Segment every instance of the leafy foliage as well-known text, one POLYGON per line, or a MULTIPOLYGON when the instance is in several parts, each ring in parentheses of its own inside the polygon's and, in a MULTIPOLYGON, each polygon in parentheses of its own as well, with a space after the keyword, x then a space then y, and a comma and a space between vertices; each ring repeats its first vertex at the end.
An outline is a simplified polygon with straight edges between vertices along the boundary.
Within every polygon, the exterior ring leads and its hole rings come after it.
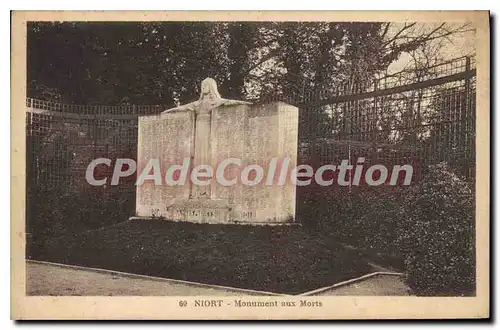
POLYGON ((317 231, 328 234, 334 240, 360 248, 375 256, 380 256, 380 260, 372 259, 377 263, 403 271, 407 274, 407 283, 416 295, 473 295, 475 285, 474 234, 474 195, 469 183, 463 180, 451 171, 447 164, 442 163, 428 168, 424 179, 409 186, 361 187, 354 188, 342 187, 314 189, 302 187, 298 190, 297 212, 305 226, 317 231))
POLYGON ((315 195, 309 194, 304 194, 304 198, 299 198, 298 212, 302 217, 306 225, 328 234, 345 243, 361 248, 370 249, 387 254, 399 255, 396 243, 397 235, 396 231, 401 203, 400 197, 408 187, 391 187, 359 189, 349 192, 347 188, 337 190, 333 196, 319 193, 315 195))
POLYGON ((416 295, 465 295, 473 293, 475 284, 474 231, 474 200, 472 190, 468 183, 462 180, 449 169, 446 164, 442 163, 431 167, 427 176, 421 183, 412 188, 405 198, 401 215, 401 222, 399 230, 398 245, 405 256, 405 260, 407 275, 407 282, 416 295))

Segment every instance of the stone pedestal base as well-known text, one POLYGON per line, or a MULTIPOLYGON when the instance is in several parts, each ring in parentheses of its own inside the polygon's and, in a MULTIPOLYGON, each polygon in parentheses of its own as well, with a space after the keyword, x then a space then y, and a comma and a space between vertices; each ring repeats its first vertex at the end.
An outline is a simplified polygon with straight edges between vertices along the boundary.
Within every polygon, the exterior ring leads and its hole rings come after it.
MULTIPOLYGON (((260 222, 238 221, 230 221, 225 224, 232 224, 252 226, 303 226, 297 222, 274 222, 264 221, 260 222)), ((162 216, 161 217, 143 216, 133 216, 128 218, 131 220, 152 220, 178 222, 184 222, 206 224, 221 224, 221 222, 214 221, 208 220, 210 221, 200 221, 184 220, 180 219, 176 220, 166 218, 162 216)))

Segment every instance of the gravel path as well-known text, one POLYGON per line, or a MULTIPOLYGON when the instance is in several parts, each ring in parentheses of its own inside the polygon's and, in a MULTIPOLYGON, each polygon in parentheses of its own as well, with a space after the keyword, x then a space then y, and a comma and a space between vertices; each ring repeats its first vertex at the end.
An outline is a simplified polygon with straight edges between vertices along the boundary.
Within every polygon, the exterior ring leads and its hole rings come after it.
POLYGON ((76 268, 26 261, 27 286, 27 295, 77 296, 179 296, 204 295, 209 296, 258 295, 258 293, 244 292, 214 287, 202 287, 179 282, 129 276, 117 273, 78 269, 76 268))
POLYGON ((404 296, 408 295, 408 289, 399 276, 387 275, 377 275, 370 278, 347 285, 339 287, 316 294, 313 296, 404 296))
MULTIPOLYGON (((264 292, 255 292, 209 286, 199 286, 167 280, 156 279, 110 272, 78 268, 68 266, 26 261, 27 285, 27 295, 76 296, 193 296, 197 295, 214 296, 259 295, 268 295, 264 292)), ((379 275, 366 279, 315 294, 319 296, 337 295, 394 296, 407 295, 407 288, 398 276, 379 275)))

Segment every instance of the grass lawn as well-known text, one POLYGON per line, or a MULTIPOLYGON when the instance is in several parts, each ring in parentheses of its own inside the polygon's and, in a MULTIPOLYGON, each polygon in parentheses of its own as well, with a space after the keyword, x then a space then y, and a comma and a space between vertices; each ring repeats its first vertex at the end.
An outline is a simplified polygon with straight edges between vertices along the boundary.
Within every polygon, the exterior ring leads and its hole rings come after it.
POLYGON ((311 290, 363 275, 372 271, 371 267, 354 251, 346 249, 324 236, 310 233, 298 226, 252 226, 200 224, 173 222, 158 220, 131 220, 112 227, 87 232, 71 236, 48 239, 28 244, 27 257, 31 259, 107 269, 146 275, 273 292, 295 294, 311 290))

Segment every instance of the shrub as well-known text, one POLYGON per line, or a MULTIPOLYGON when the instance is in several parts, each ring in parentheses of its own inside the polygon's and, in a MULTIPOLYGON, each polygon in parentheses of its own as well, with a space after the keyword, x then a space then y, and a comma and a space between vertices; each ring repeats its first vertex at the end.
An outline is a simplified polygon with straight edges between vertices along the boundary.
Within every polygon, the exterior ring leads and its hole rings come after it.
POLYGON ((62 187, 44 185, 46 186, 35 186, 28 189, 26 227, 32 238, 46 238, 62 236, 110 225, 126 220, 132 214, 135 203, 135 194, 123 192, 109 192, 86 189, 67 190, 62 187))
POLYGON ((303 225, 320 231, 343 243, 349 244, 362 249, 372 249, 385 254, 394 254, 398 251, 395 245, 396 237, 396 225, 399 220, 401 197, 410 188, 394 186, 384 186, 382 187, 363 187, 353 188, 351 192, 347 189, 326 187, 321 191, 312 193, 308 191, 299 195, 297 207, 297 212, 299 219, 303 225))
POLYGON ((431 295, 452 296, 473 294, 475 285, 474 234, 474 196, 470 185, 452 172, 445 163, 430 167, 427 176, 418 184, 411 189, 404 200, 398 231, 398 244, 405 258, 406 274, 406 281, 414 294, 427 296, 431 295))
POLYGON ((329 187, 323 187, 323 189, 311 189, 308 187, 299 187, 297 195, 297 215, 298 219, 304 227, 319 231, 342 241, 342 242, 351 244, 357 234, 353 229, 354 227, 353 219, 359 218, 364 210, 362 207, 358 207, 347 189, 336 189, 329 187))
POLYGON ((373 187, 369 190, 359 194, 359 206, 363 211, 363 215, 357 219, 352 219, 354 226, 353 230, 360 235, 358 246, 367 249, 371 249, 386 254, 395 255, 399 254, 396 244, 397 235, 396 230, 399 219, 399 214, 401 207, 401 199, 408 187, 389 186, 381 187, 373 187))

